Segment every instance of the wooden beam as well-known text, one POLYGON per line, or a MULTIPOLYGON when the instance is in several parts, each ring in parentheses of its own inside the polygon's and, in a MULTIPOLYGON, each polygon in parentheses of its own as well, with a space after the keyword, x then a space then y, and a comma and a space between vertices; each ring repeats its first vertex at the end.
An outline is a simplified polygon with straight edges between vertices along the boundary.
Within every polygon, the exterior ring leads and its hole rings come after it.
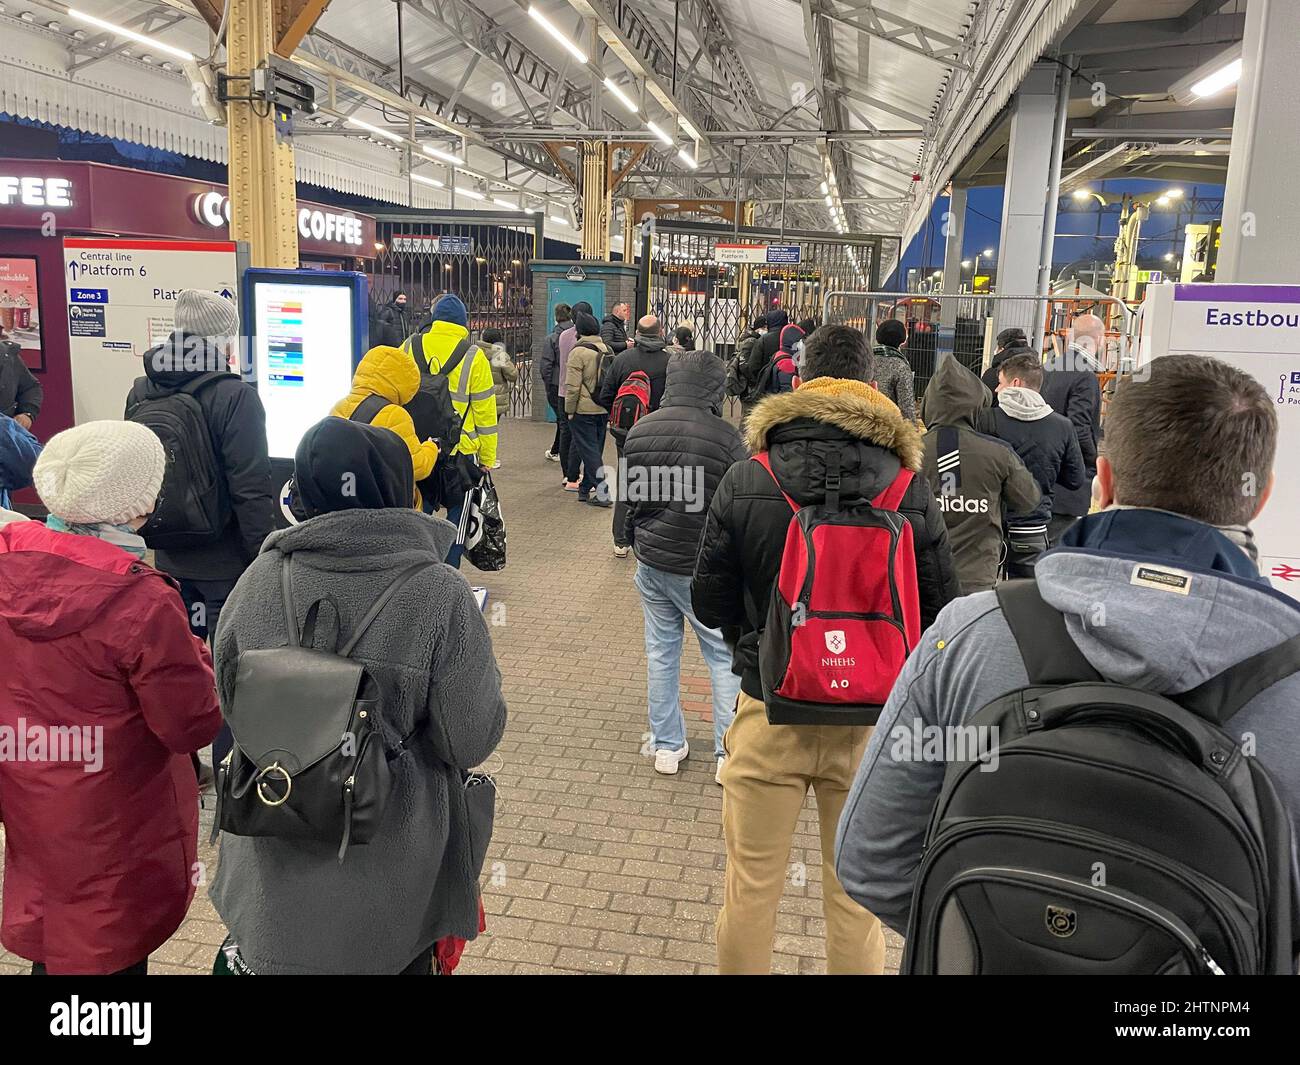
POLYGON ((223 7, 222 0, 191 0, 191 5, 207 24, 213 34, 217 33, 220 26, 223 7))
POLYGON ((276 38, 275 53, 289 59, 307 34, 314 26, 329 4, 330 0, 275 0, 275 34, 276 38))
POLYGON ((548 156, 561 172, 575 190, 580 186, 574 170, 562 156, 559 149, 570 142, 543 142, 542 147, 548 156))

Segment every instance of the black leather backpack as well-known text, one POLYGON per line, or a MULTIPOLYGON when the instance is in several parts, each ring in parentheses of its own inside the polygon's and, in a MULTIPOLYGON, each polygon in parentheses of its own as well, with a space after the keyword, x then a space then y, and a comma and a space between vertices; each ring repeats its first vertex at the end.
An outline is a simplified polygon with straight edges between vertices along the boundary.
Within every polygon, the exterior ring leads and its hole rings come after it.
POLYGON ((238 835, 337 842, 342 863, 349 846, 370 843, 380 825, 394 783, 375 714, 379 710, 378 689, 365 666, 349 657, 363 635, 398 591, 414 576, 438 563, 432 558, 409 566, 384 588, 341 649, 314 647, 320 604, 329 602, 338 617, 337 606, 327 597, 310 604, 300 631, 292 591, 290 555, 281 566, 282 589, 289 641, 287 646, 241 652, 231 703, 225 714, 236 744, 219 768, 212 841, 219 830, 238 835))

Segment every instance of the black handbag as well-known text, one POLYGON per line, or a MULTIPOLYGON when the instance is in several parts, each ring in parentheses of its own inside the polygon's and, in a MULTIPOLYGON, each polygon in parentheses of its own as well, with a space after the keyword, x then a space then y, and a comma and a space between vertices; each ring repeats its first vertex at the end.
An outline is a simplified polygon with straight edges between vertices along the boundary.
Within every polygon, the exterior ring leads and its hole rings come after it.
POLYGON ((463 557, 481 571, 492 572, 504 569, 506 564, 506 529, 496 488, 490 474, 485 471, 480 485, 468 494, 462 526, 465 530, 463 557))
POLYGON ((289 640, 287 646, 241 652, 232 697, 225 714, 235 745, 218 770, 217 803, 210 843, 220 830, 236 835, 338 842, 341 863, 349 846, 370 843, 381 823, 394 780, 376 719, 379 689, 362 663, 349 658, 357 643, 402 586, 438 561, 431 558, 408 567, 385 587, 339 651, 337 632, 330 648, 313 647, 321 603, 329 603, 338 619, 338 606, 328 597, 311 603, 300 631, 293 598, 290 555, 281 566, 282 593, 289 640))

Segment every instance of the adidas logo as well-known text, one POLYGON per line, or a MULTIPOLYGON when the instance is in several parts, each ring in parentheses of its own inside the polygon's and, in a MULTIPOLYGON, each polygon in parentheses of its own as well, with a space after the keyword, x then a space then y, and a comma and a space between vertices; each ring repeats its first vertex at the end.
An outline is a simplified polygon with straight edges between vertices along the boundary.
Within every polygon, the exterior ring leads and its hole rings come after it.
POLYGON ((987 514, 989 510, 989 499, 973 499, 962 496, 949 496, 941 495, 936 497, 941 510, 945 512, 955 512, 987 514))

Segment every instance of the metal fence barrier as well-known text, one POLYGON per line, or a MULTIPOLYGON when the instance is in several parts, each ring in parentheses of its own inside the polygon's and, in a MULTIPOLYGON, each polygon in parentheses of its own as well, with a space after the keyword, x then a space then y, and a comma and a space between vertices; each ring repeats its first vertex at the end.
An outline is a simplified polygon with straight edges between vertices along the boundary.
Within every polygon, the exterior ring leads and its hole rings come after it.
POLYGON ((1107 376, 1131 368, 1137 348, 1136 315, 1118 298, 1080 291, 1041 297, 1034 295, 945 295, 841 290, 827 293, 822 308, 822 322, 849 325, 862 330, 872 340, 879 323, 892 318, 903 322, 907 330, 906 353, 914 371, 917 396, 921 395, 932 377, 941 352, 948 352, 978 375, 996 348, 996 334, 1010 325, 1023 328, 1032 348, 1048 357, 1063 353, 1072 339, 1071 321, 1080 314, 1096 314, 1106 327, 1099 363, 1107 376))

